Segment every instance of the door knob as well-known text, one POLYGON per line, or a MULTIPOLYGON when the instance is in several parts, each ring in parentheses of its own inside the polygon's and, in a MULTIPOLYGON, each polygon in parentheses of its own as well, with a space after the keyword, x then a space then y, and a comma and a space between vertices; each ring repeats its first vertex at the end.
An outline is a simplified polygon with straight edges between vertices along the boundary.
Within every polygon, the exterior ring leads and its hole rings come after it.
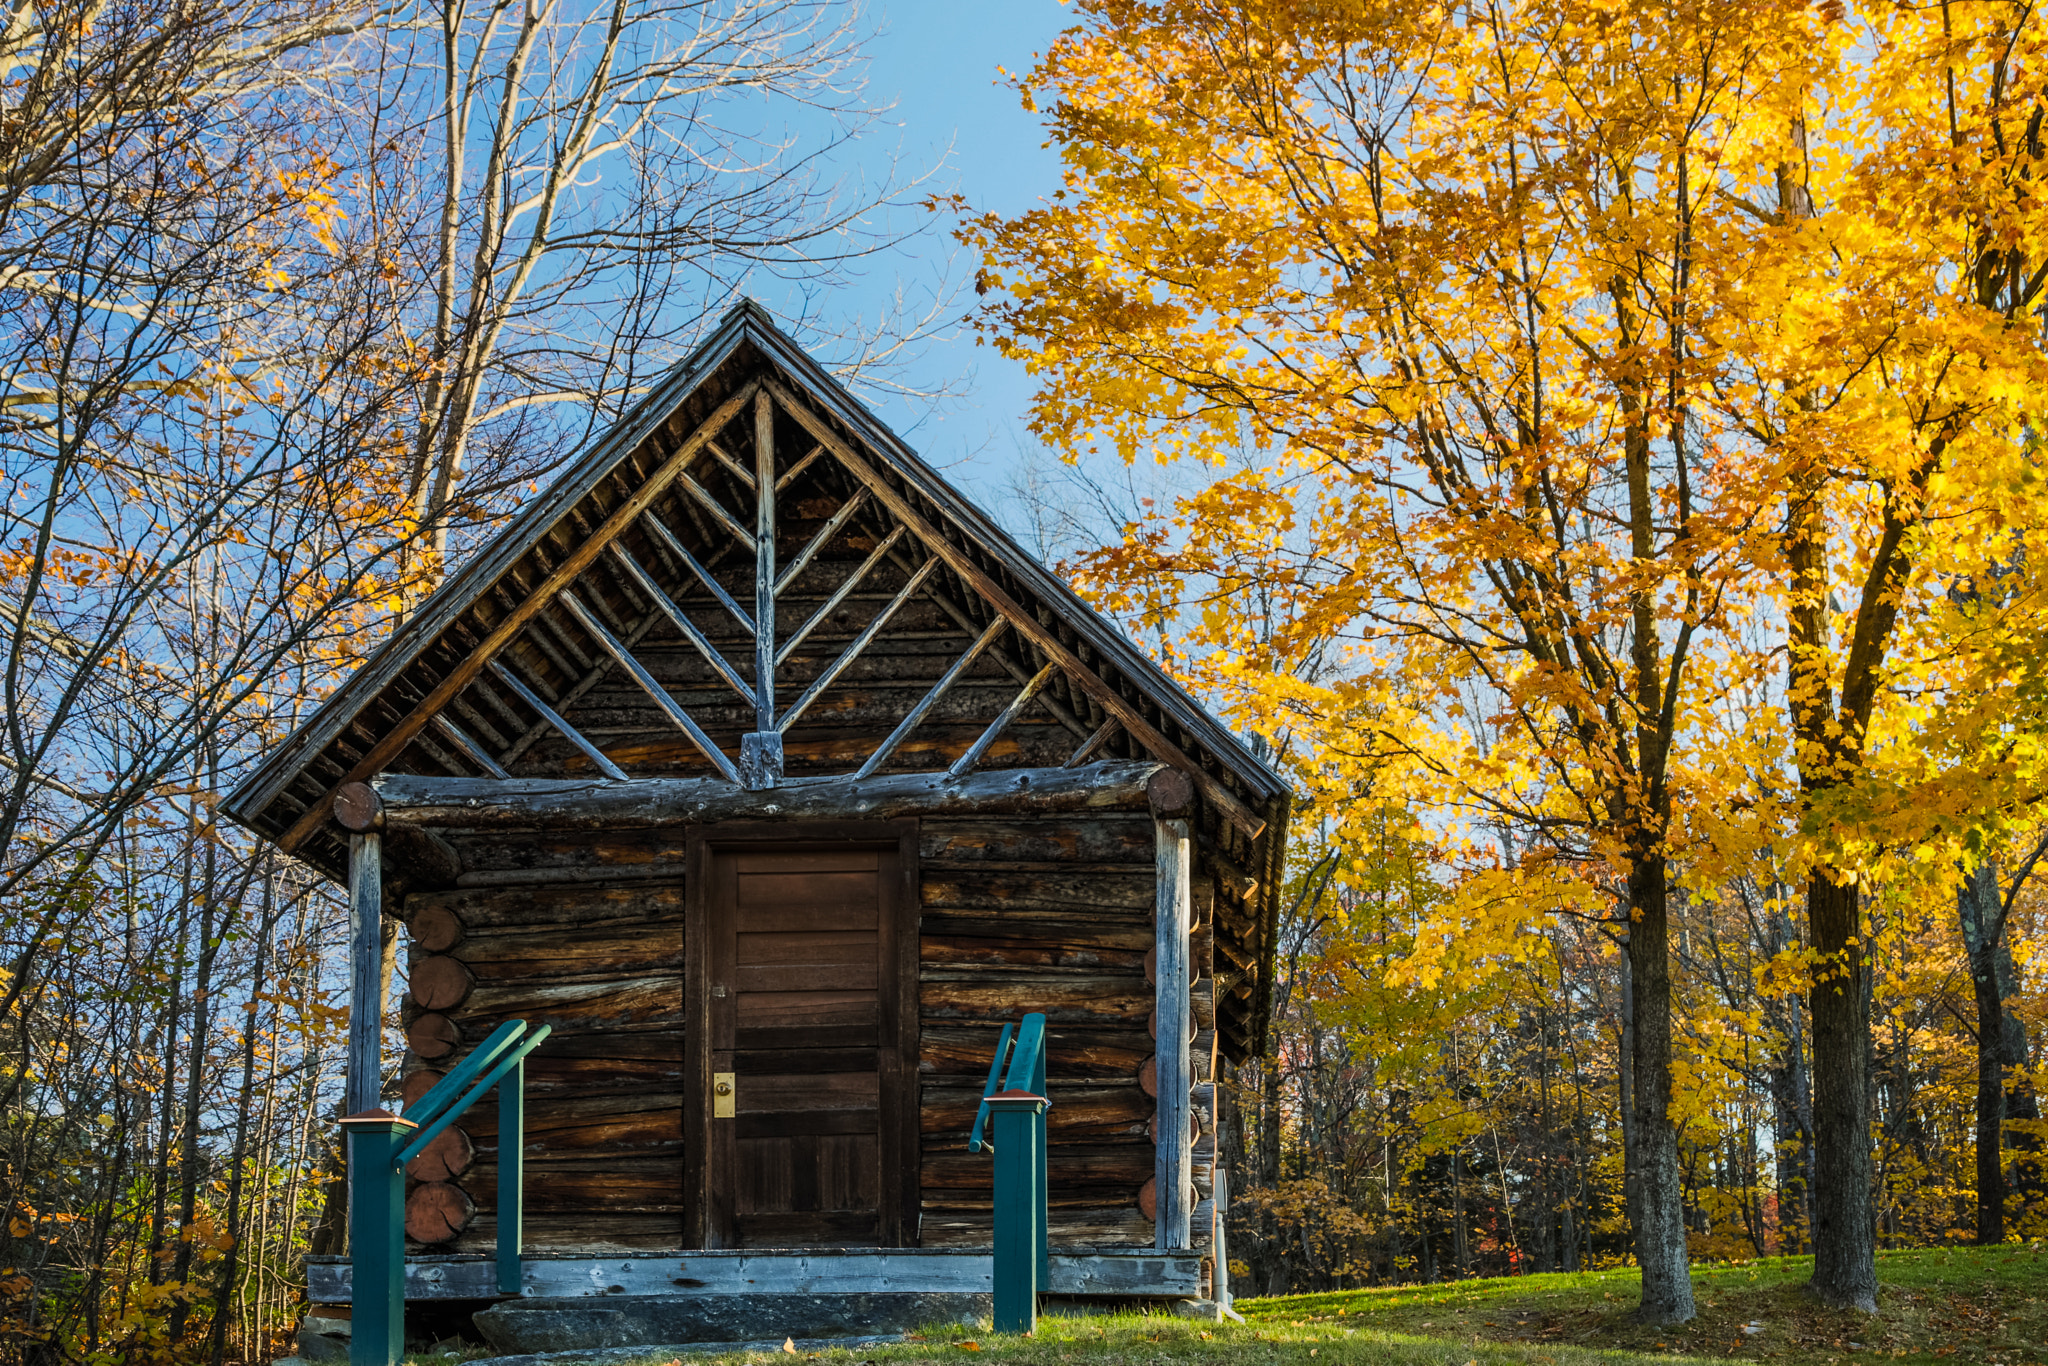
POLYGON ((726 1118, 735 1117, 736 1110, 735 1091, 736 1074, 729 1072, 714 1073, 714 1118, 726 1118))

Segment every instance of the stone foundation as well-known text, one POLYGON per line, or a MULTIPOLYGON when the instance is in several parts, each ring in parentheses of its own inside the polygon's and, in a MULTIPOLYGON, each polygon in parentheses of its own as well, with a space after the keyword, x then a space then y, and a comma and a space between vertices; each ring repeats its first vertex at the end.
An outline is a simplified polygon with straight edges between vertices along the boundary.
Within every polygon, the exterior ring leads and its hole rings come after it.
POLYGON ((474 1315, 475 1326, 495 1353, 510 1355, 707 1342, 849 1337, 901 1333, 932 1323, 974 1323, 992 1312, 992 1295, 937 1292, 879 1292, 867 1294, 721 1294, 690 1296, 611 1296, 510 1299, 474 1315))

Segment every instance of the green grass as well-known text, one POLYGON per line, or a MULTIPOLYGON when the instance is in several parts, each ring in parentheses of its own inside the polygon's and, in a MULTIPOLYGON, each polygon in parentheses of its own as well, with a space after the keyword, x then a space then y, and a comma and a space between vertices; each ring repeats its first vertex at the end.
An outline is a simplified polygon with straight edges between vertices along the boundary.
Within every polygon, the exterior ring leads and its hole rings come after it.
POLYGON ((1695 1268, 1694 1281, 1699 1318, 1677 1328, 1643 1327, 1630 1321, 1640 1282, 1636 1270, 1547 1275, 1240 1301, 1239 1307, 1255 1326, 1343 1324, 1467 1343, 1514 1343, 1609 1349, 1640 1357, 1699 1356, 1825 1365, 1855 1357, 1883 1358, 1917 1366, 1952 1366, 1962 1362, 2009 1365, 2048 1362, 2048 1255, 2036 1244, 2025 1247, 1933 1249, 1884 1253, 1879 1256, 1880 1304, 1877 1316, 1822 1309, 1800 1290, 1811 1273, 1811 1258, 1772 1258, 1744 1264, 1695 1268))
MULTIPOLYGON (((958 1327, 935 1328, 902 1345, 791 1356, 780 1352, 684 1357, 681 1366, 773 1366, 805 1359, 836 1366, 965 1366, 969 1361, 1010 1366, 1173 1366, 1228 1362, 1232 1366, 1667 1366, 1734 1359, 1805 1366, 1847 1366, 1852 1358, 1878 1358, 1912 1366, 2048 1366, 2048 1256, 2038 1244, 2025 1248, 1924 1250, 1879 1255, 1881 1298, 1877 1317, 1820 1309, 1801 1293, 1811 1259, 1787 1258, 1695 1270, 1699 1319, 1676 1329, 1644 1328, 1629 1322, 1640 1282, 1634 1270, 1534 1276, 1238 1301, 1244 1325, 1203 1323, 1156 1315, 1044 1316, 1033 1338, 1003 1337, 958 1327)), ((651 1354, 644 1366, 665 1366, 674 1358, 651 1354)))

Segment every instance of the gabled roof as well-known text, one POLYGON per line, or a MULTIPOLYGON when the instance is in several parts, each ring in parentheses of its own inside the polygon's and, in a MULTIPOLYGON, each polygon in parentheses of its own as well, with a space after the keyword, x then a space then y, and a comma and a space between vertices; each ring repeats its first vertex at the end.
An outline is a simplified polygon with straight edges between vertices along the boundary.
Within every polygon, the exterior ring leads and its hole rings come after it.
POLYGON ((1217 923, 1259 1000, 1241 999, 1233 1013, 1262 1022, 1289 791, 1225 726, 867 411, 752 303, 744 303, 456 573, 225 800, 226 814, 338 879, 346 854, 327 813, 336 787, 381 772, 478 776, 737 776, 742 750, 778 734, 791 772, 850 772, 849 735, 893 728, 894 742, 861 771, 914 771, 970 747, 963 741, 908 742, 913 727, 983 729, 993 712, 1044 723, 1004 751, 978 750, 967 763, 1043 763, 1054 738, 1101 757, 1152 758, 1187 771, 1204 799, 1197 835, 1225 888, 1244 895, 1217 923), (769 598, 768 688, 759 687, 756 581, 781 584, 769 598), (951 682, 927 691, 926 664, 949 661, 951 682))

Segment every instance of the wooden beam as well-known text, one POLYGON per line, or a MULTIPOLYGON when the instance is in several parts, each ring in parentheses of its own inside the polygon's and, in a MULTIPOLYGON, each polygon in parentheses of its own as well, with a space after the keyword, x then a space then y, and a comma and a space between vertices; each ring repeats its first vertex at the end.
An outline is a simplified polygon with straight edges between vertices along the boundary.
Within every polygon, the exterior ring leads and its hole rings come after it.
POLYGON ((669 551, 680 558, 751 637, 757 629, 754 620, 713 577, 708 569, 695 558, 676 535, 650 510, 641 521, 658 538, 669 551))
POLYGON ((349 833, 349 894, 350 968, 349 1029, 344 1108, 349 1115, 377 1107, 381 1090, 381 1033, 383 1013, 382 942, 382 883, 381 834, 374 828, 349 833))
POLYGON ((771 398, 764 390, 755 396, 754 433, 757 491, 755 542, 756 554, 755 597, 755 674, 756 732, 776 731, 775 671, 780 659, 776 649, 776 552, 777 520, 774 453, 774 418, 771 398))
MULTIPOLYGON (((928 597, 947 615, 970 634, 979 632, 982 624, 957 603, 938 581, 928 586, 928 597)), ((1091 732, 1091 728, 1053 694, 1046 694, 1043 699, 1049 711, 1078 739, 1085 739, 1091 732)), ((1021 664, 1006 651, 998 650, 991 656, 1020 687, 1028 682, 1034 671, 1021 664)), ((907 572, 916 564, 899 549, 891 553, 891 560, 907 572)), ((1002 614, 991 609, 991 615, 1001 619, 1002 614)))
POLYGON ((738 479, 750 491, 757 488, 755 473, 749 471, 734 457, 715 442, 708 443, 709 452, 738 479))
POLYGON ((784 643, 774 662, 778 665, 797 649, 804 639, 836 609, 845 598, 853 592, 894 544, 905 534, 900 527, 890 533, 851 574, 838 585, 827 599, 784 643))
POLYGON ((785 730, 798 719, 811 704, 866 648, 938 566, 939 560, 934 556, 916 571, 896 595, 833 662, 813 682, 777 723, 777 730, 785 730))
POLYGON ((1064 767, 1074 767, 1089 761, 1114 735, 1122 723, 1114 716, 1110 716, 1090 734, 1065 762, 1064 767))
POLYGON ((985 812, 995 814, 1145 809, 1146 783, 1161 766, 1151 761, 1115 761, 1071 769, 1020 769, 978 772, 954 781, 941 774, 881 775, 864 781, 843 777, 793 779, 769 793, 749 792, 729 782, 707 779, 642 779, 622 781, 542 779, 486 780, 387 774, 373 780, 388 823, 468 829, 606 828, 729 819, 884 819, 924 814, 985 812))
POLYGON ((778 598, 808 565, 817 552, 825 546, 860 508, 868 496, 866 489, 862 488, 835 513, 797 556, 780 573, 773 588, 778 598))
POLYGON ((672 722, 687 735, 708 761, 729 781, 739 780, 736 768, 697 723, 631 653, 569 590, 564 589, 557 599, 605 651, 611 654, 672 722))
POLYGON ((593 744, 528 687, 500 661, 492 660, 490 669, 541 717, 544 723, 552 727, 587 757, 610 779, 625 780, 628 776, 593 744))
POLYGON ((754 691, 747 679, 731 665, 624 547, 623 543, 615 541, 610 548, 613 555, 625 568, 629 577, 649 599, 654 610, 667 618, 698 651, 720 676, 744 698, 752 699, 754 691))
POLYGON ((1190 1095, 1192 1080, 1188 1041, 1190 1036, 1189 959, 1191 853, 1188 821, 1181 819, 1156 820, 1156 890, 1155 894, 1157 1131, 1155 1151, 1155 1245, 1163 1250, 1191 1247, 1190 1170, 1190 1095))
POLYGON ((1265 829, 1265 821, 1146 720, 1141 711, 1094 673, 1055 633, 1026 611, 961 549, 932 525, 816 415, 773 382, 763 381, 761 386, 875 495, 897 520, 911 529, 935 556, 942 559, 1045 654, 1062 665, 1105 711, 1119 719, 1137 741, 1161 760, 1188 772, 1219 812, 1249 838, 1256 839, 1265 829))
POLYGON ((754 535, 746 530, 709 491, 687 473, 677 476, 677 483, 699 503, 715 522, 729 532, 747 549, 754 549, 756 544, 754 535))
POLYGON ((982 633, 912 709, 891 733, 852 776, 857 780, 866 779, 879 768, 992 642, 1007 628, 1007 622, 999 616, 982 633))
MULTIPOLYGON (((990 1294, 994 1260, 987 1249, 861 1249, 717 1250, 597 1256, 528 1253, 523 1260, 523 1295, 542 1298, 585 1298, 600 1284, 633 1296, 674 1296, 680 1283, 714 1303, 723 1296, 774 1294, 871 1294, 878 1288, 934 1293, 990 1294)), ((1194 1251, 1163 1256, 1151 1247, 1051 1255, 1049 1293, 1187 1299, 1200 1294, 1202 1256, 1194 1251)), ((405 1299, 501 1299, 494 1262, 485 1256, 417 1254, 405 1257, 405 1299)), ((307 1297, 315 1304, 347 1304, 353 1281, 347 1257, 307 1257, 307 1297)))
POLYGON ((971 771, 988 749, 1059 671, 1058 664, 1049 663, 1030 679, 1014 698, 947 770, 948 776, 956 779, 971 771))
MULTIPOLYGON (((593 535, 571 549, 567 556, 512 610, 495 625, 481 643, 342 777, 341 782, 363 780, 387 767, 438 712, 482 670, 560 590, 570 584, 619 535, 659 498, 715 434, 752 400, 756 385, 749 383, 724 402, 656 469, 634 494, 615 509, 593 535)), ((333 788, 308 807, 278 841, 280 847, 290 853, 326 821, 333 788)))
POLYGON ((793 465, 775 481, 775 487, 778 492, 790 484, 817 459, 824 453, 825 448, 821 445, 814 445, 808 453, 793 465))
POLYGON ((492 777, 505 778, 511 776, 484 748, 459 728, 443 713, 436 713, 432 722, 468 758, 492 777))

